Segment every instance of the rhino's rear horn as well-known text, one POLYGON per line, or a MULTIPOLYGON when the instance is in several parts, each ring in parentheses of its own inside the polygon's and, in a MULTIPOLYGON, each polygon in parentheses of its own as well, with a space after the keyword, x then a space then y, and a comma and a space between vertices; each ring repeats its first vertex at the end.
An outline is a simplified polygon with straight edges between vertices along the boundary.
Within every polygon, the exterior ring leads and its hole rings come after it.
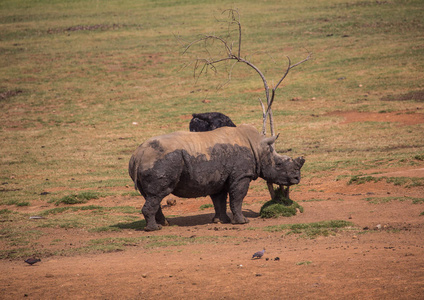
POLYGON ((262 141, 263 144, 272 145, 274 144, 276 140, 279 137, 279 133, 277 136, 267 137, 269 138, 264 138, 262 141))
POLYGON ((305 161, 306 160, 302 157, 299 157, 295 159, 296 164, 299 166, 299 169, 304 165, 305 161))

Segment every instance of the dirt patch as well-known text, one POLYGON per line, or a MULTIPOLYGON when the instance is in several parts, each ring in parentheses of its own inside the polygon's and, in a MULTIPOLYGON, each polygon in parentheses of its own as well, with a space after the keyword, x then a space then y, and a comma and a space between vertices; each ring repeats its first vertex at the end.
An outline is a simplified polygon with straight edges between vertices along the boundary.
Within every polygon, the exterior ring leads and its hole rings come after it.
MULTIPOLYGON (((199 237, 205 238, 205 243, 193 243, 145 248, 135 245, 126 247, 124 251, 63 257, 41 257, 42 261, 31 267, 22 261, 1 261, 2 269, 0 276, 0 289, 3 299, 14 299, 24 297, 39 299, 65 298, 88 299, 98 298, 107 299, 154 299, 167 297, 174 299, 264 299, 329 299, 420 299, 424 294, 424 218, 421 214, 424 210, 424 204, 414 204, 409 200, 402 201, 394 200, 376 204, 366 198, 409 197, 422 198, 424 187, 405 188, 381 181, 349 186, 345 181, 334 181, 331 176, 306 180, 291 193, 292 197, 304 207, 304 212, 290 218, 262 219, 257 215, 261 206, 269 197, 266 190, 259 188, 265 184, 262 180, 254 182, 243 207, 244 214, 250 218, 250 223, 245 225, 211 224, 213 208, 200 209, 200 205, 211 203, 208 198, 182 199, 174 197, 177 205, 164 206, 164 212, 173 226, 154 232, 139 231, 129 228, 117 233, 93 233, 76 229, 64 230, 49 228, 40 240, 40 248, 52 239, 60 240, 58 247, 76 247, 88 239, 114 237, 176 236, 188 239, 199 237), (298 234, 285 231, 270 232, 265 230, 267 226, 316 222, 325 220, 344 220, 354 223, 353 227, 330 232, 329 236, 319 236, 314 239, 303 238, 298 234), (251 260, 252 255, 264 247, 266 251, 263 259, 251 260)), ((89 204, 107 206, 128 205, 141 208, 143 198, 126 196, 90 200, 89 204)), ((374 170, 372 173, 421 176, 424 165, 414 169, 374 170)))
POLYGON ((424 102, 424 90, 420 90, 418 91, 413 91, 403 94, 395 95, 391 95, 385 96, 380 99, 383 101, 409 101, 424 102))
POLYGON ((129 25, 121 24, 97 24, 93 25, 80 25, 72 26, 65 28, 48 29, 47 33, 52 34, 53 34, 65 32, 86 31, 103 30, 101 31, 110 30, 114 30, 119 29, 123 27, 127 27, 129 25))
POLYGON ((346 111, 348 112, 336 111, 325 114, 327 116, 336 116, 345 118, 340 124, 347 124, 355 122, 396 122, 400 123, 404 125, 411 125, 420 124, 424 123, 424 113, 417 113, 414 111, 388 112, 384 113, 366 112, 346 111))
POLYGON ((0 93, 0 100, 4 100, 17 95, 22 93, 24 91, 18 90, 10 90, 0 93))

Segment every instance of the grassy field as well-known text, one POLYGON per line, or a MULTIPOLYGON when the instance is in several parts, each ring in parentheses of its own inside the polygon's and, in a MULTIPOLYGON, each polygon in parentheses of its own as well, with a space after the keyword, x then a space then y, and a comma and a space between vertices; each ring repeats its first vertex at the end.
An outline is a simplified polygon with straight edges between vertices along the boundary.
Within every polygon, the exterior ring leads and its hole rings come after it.
MULTIPOLYGON (((270 84, 276 83, 285 70, 288 55, 293 62, 304 59, 309 51, 313 53, 313 59, 293 69, 278 90, 274 110, 276 129, 280 134, 276 150, 293 156, 304 155, 307 161, 302 174, 305 179, 324 176, 340 180, 330 175, 336 170, 348 177, 361 175, 365 169, 404 167, 424 164, 424 123, 401 126, 397 123, 370 121, 351 123, 341 128, 338 123, 340 117, 329 113, 336 111, 351 111, 380 113, 401 112, 413 115, 424 113, 424 10, 422 1, 354 1, 336 0, 308 1, 244 1, 240 3, 229 1, 175 1, 122 0, 118 1, 65 0, 1 0, 0 5, 0 191, 1 219, 16 222, 20 206, 29 207, 41 202, 71 206, 65 201, 88 201, 93 197, 125 196, 135 197, 127 171, 128 161, 135 148, 148 137, 178 130, 187 130, 191 114, 195 112, 219 111, 230 116, 236 124, 253 123, 260 130, 262 119, 258 97, 264 98, 263 84, 257 74, 243 65, 235 65, 231 82, 218 90, 228 77, 226 65, 197 79, 193 78, 193 68, 183 66, 194 59, 198 52, 194 51, 182 56, 184 45, 204 34, 227 36, 227 24, 218 21, 226 8, 239 9, 243 31, 242 53, 264 72, 270 84), (92 195, 85 199, 82 192, 92 195)), ((62 211, 60 221, 44 220, 31 236, 31 241, 36 240, 44 227, 81 227, 92 231, 120 221, 137 223, 140 214, 120 204, 115 215, 107 215, 104 208, 62 211), (96 219, 84 218, 89 210, 96 219)), ((29 222, 16 229, 6 223, 1 224, 2 235, 10 243, 22 228, 31 229, 29 222)), ((19 236, 18 246, 28 245, 28 235, 19 236)))

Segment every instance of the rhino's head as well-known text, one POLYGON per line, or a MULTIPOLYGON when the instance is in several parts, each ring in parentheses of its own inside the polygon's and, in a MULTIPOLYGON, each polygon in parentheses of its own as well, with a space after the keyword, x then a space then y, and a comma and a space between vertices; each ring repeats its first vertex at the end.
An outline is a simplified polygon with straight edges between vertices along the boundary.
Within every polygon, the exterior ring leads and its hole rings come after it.
POLYGON ((299 183, 301 178, 300 170, 304 164, 305 160, 302 156, 295 159, 290 158, 289 156, 281 155, 275 152, 272 145, 275 141, 277 137, 272 137, 270 138, 264 138, 261 144, 262 149, 261 166, 261 177, 268 181, 275 184, 288 186, 299 183))

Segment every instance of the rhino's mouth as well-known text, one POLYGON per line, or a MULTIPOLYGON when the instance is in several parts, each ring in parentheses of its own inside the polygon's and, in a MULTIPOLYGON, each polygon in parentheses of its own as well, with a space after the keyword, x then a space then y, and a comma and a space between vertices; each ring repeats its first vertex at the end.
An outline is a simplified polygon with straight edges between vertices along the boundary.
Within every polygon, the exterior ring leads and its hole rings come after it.
POLYGON ((298 184, 300 181, 300 175, 299 177, 297 176, 295 177, 293 177, 289 178, 289 184, 287 185, 291 185, 298 184))

